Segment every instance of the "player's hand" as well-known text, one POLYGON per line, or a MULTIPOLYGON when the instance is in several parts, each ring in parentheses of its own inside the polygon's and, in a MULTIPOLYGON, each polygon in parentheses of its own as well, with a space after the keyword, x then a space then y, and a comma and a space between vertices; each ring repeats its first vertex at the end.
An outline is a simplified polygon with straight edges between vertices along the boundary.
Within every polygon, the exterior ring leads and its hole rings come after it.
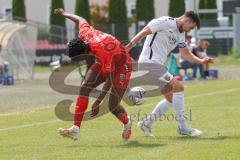
POLYGON ((210 57, 206 57, 202 59, 202 62, 203 64, 214 63, 214 59, 210 57))
POLYGON ((92 106, 92 110, 91 117, 92 117, 96 116, 99 112, 99 103, 100 105, 99 101, 95 101, 93 105, 92 106))
POLYGON ((58 8, 54 10, 54 13, 59 16, 63 16, 65 11, 64 10, 63 8, 58 8))
POLYGON ((126 45, 125 46, 125 50, 130 51, 132 47, 132 43, 131 42, 126 45))

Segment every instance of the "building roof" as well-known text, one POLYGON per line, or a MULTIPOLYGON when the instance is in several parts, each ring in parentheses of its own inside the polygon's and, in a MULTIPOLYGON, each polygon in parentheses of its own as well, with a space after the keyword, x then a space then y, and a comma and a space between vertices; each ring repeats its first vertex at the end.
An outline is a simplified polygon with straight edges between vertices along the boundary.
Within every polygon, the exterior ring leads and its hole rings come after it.
POLYGON ((64 50, 68 47, 67 46, 66 44, 50 44, 48 40, 38 40, 36 46, 36 50, 64 50))

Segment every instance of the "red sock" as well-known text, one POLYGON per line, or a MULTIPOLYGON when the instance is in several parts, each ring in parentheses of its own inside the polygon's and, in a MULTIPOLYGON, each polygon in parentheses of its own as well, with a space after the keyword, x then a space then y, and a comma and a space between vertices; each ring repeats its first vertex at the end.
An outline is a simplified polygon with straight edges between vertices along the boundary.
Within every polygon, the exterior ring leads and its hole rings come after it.
POLYGON ((127 114, 128 113, 124 112, 122 113, 118 116, 118 118, 125 126, 128 122, 128 119, 127 114))
POLYGON ((84 114, 84 113, 86 110, 88 106, 88 100, 89 102, 88 98, 84 98, 79 96, 76 103, 74 116, 74 120, 73 125, 75 125, 79 127, 80 127, 84 114))

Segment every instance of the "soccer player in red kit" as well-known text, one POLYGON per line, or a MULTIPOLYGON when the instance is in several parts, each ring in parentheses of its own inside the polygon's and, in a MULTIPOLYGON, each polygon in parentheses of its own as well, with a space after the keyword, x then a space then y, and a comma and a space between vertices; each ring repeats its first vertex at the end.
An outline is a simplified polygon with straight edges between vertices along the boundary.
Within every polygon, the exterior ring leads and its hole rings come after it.
POLYGON ((131 74, 131 59, 129 53, 125 49, 123 45, 114 37, 110 35, 94 29, 90 26, 84 18, 65 12, 63 9, 59 8, 55 10, 55 14, 69 19, 78 24, 79 26, 79 31, 78 38, 71 40, 68 44, 67 51, 68 55, 72 60, 76 60, 79 55, 87 54, 91 54, 95 56, 95 62, 87 72, 85 79, 80 88, 80 93, 77 99, 74 114, 74 121, 72 127, 65 129, 60 127, 59 132, 62 136, 76 140, 79 138, 81 122, 82 122, 84 114, 88 106, 90 92, 99 85, 105 82, 102 93, 99 96, 93 105, 92 111, 92 115, 95 116, 98 112, 98 107, 104 97, 109 89, 111 88, 111 92, 109 96, 109 110, 123 123, 123 127, 122 140, 128 140, 131 135, 131 120, 128 116, 124 108, 119 104, 128 86, 131 74))

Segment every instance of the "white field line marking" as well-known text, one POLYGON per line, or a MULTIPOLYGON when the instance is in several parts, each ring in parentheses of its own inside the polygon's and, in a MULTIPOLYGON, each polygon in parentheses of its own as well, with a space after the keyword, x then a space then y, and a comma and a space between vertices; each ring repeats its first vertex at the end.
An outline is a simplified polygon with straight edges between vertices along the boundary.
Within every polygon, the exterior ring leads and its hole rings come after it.
POLYGON ((15 126, 7 128, 0 129, 0 132, 6 131, 19 129, 31 127, 40 126, 41 125, 53 123, 60 122, 60 120, 51 120, 53 121, 39 122, 30 124, 15 126))
POLYGON ((222 91, 211 92, 202 94, 195 95, 187 97, 185 98, 187 99, 191 99, 201 97, 207 96, 211 96, 219 94, 223 94, 233 92, 240 90, 240 88, 233 88, 235 89, 230 89, 222 91))
MULTIPOLYGON (((38 126, 46 124, 55 123, 60 122, 60 120, 51 120, 53 121, 39 122, 30 124, 15 126, 7 128, 0 129, 0 132, 19 129, 25 128, 38 126)), ((240 90, 240 88, 234 88, 236 89, 232 89, 221 91, 219 91, 207 93, 196 95, 190 96, 185 98, 188 99, 192 99, 206 96, 210 96, 219 94, 223 94, 233 92, 240 90)), ((147 105, 144 105, 144 107, 152 105, 156 104, 155 103, 151 103, 147 105)))
POLYGON ((49 109, 53 107, 51 106, 47 106, 43 107, 34 109, 29 109, 21 111, 17 111, 10 113, 4 113, 0 114, 0 117, 6 116, 10 116, 19 115, 27 113, 32 113, 46 109, 49 109))
MULTIPOLYGON (((224 94, 237 91, 239 90, 240 92, 240 88, 236 88, 234 89, 230 89, 222 91, 220 91, 205 93, 196 95, 185 97, 185 99, 191 99, 207 96, 211 96, 219 94, 224 94)), ((158 102, 154 103, 149 103, 143 106, 138 106, 136 107, 141 107, 142 108, 154 105, 156 105, 158 102)), ((133 108, 135 108, 134 106, 133 108)))

